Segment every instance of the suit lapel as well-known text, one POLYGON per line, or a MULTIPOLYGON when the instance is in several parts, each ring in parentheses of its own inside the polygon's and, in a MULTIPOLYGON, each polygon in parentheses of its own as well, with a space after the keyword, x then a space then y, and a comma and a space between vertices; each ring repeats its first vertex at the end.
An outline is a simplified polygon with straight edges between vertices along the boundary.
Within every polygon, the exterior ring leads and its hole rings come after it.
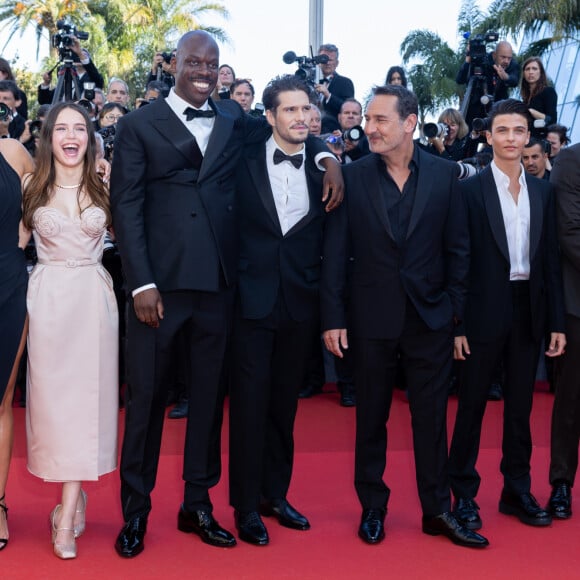
POLYGON ((234 117, 227 112, 221 110, 216 107, 213 101, 209 98, 209 105, 216 113, 215 121, 206 150, 202 164, 199 177, 199 181, 201 181, 222 153, 230 138, 233 130, 235 121, 234 117))
POLYGON ((309 212, 291 228, 285 235, 290 235, 300 230, 308 225, 321 211, 321 197, 322 192, 321 187, 317 183, 316 169, 313 161, 307 157, 305 163, 305 167, 307 186, 307 190, 309 198, 309 212))
POLYGON ((154 118, 151 121, 152 125, 156 128, 161 136, 166 139, 181 153, 188 163, 192 163, 193 149, 195 146, 195 139, 177 116, 173 112, 164 99, 160 99, 149 107, 156 107, 154 118))
POLYGON ((269 178, 267 171, 266 156, 266 148, 265 143, 254 149, 254 152, 249 154, 246 159, 248 170, 253 181, 255 187, 268 215, 274 224, 277 230, 281 233, 281 229, 269 178))
POLYGON ((416 192, 411 213, 406 239, 410 237, 417 225, 429 199, 431 192, 434 177, 437 171, 432 167, 434 158, 431 154, 419 151, 420 158, 416 192))
POLYGON ((529 254, 530 265, 531 264, 538 248, 540 241, 543 224, 543 210, 541 197, 533 182, 532 183, 526 174, 526 180, 527 184, 530 209, 530 231, 529 254))
POLYGON ((507 240, 507 236, 497 189, 491 168, 488 166, 479 176, 483 201, 494 239, 500 250, 508 263, 510 263, 509 252, 507 240))
POLYGON ((371 165, 370 171, 364 170, 360 172, 365 187, 364 188, 368 193, 372 204, 378 217, 391 238, 394 239, 388 216, 386 201, 380 183, 380 170, 378 164, 382 162, 377 154, 368 155, 368 160, 367 165, 371 165))

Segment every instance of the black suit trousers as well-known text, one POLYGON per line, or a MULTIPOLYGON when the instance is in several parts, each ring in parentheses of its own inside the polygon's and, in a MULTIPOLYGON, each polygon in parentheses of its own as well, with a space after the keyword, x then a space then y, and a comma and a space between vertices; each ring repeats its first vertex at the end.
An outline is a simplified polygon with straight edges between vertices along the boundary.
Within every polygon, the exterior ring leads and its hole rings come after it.
POLYGON ((230 393, 230 504, 241 512, 258 511, 260 499, 281 499, 286 497, 291 479, 294 449, 293 430, 297 407, 298 393, 304 379, 307 364, 316 340, 319 340, 319 317, 315 316, 299 322, 292 319, 279 293, 274 309, 267 317, 260 319, 245 319, 239 314, 235 317, 233 343, 233 369, 230 393))
POLYGON ((530 423, 535 378, 540 346, 540 341, 533 339, 531 328, 531 308, 528 282, 511 282, 512 292, 512 322, 507 331, 494 341, 482 343, 469 341, 469 330, 467 335, 471 353, 464 362, 455 426, 451 443, 449 469, 452 490, 456 497, 473 498, 477 495, 481 479, 476 469, 483 418, 487 402, 487 393, 499 360, 504 357, 505 382, 503 387, 504 399, 504 410, 501 471, 504 478, 504 489, 515 494, 530 492, 530 463, 532 447, 530 423))
POLYGON ((128 397, 126 403, 126 418, 121 460, 121 494, 123 514, 126 521, 138 515, 147 515, 151 508, 150 496, 155 484, 159 458, 163 423, 174 355, 178 337, 183 336, 187 342, 187 387, 189 398, 189 413, 187 421, 183 469, 185 484, 184 506, 188 510, 211 509, 208 490, 219 481, 220 473, 220 436, 223 408, 223 383, 220 379, 231 321, 233 302, 233 290, 227 289, 215 293, 196 291, 180 291, 161 293, 165 311, 158 329, 151 328, 137 320, 131 300, 129 305, 128 324, 128 397))
POLYGON ((421 319, 409 301, 407 301, 404 328, 398 339, 365 339, 354 336, 351 341, 354 347, 355 381, 357 391, 355 465, 355 488, 363 508, 385 508, 391 492, 383 480, 386 465, 387 431, 386 425, 390 410, 399 356, 407 381, 412 424, 417 486, 424 515, 433 516, 450 510, 450 496, 447 469, 447 444, 446 417, 449 379, 452 357, 452 333, 451 324, 439 331, 431 331, 421 319))
POLYGON ((557 362, 558 368, 558 377, 556 385, 551 428, 551 457, 549 479, 551 484, 561 480, 573 485, 578 465, 578 448, 580 440, 580 318, 567 314, 566 321, 566 333, 567 341, 565 354, 561 356, 557 362))

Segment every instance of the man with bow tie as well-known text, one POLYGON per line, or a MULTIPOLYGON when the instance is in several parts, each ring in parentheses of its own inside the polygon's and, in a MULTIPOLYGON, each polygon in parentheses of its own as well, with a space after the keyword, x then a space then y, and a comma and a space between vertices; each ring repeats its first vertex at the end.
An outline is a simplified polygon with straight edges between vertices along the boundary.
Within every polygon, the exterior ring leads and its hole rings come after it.
MULTIPOLYGON (((124 437, 121 460, 121 500, 125 523, 114 546, 121 557, 133 557, 142 552, 159 458, 169 372, 175 345, 179 337, 186 339, 188 352, 187 392, 189 400, 183 468, 184 500, 178 515, 178 530, 198 535, 205 543, 223 548, 236 545, 235 537, 216 522, 208 490, 220 480, 220 440, 223 400, 221 375, 231 323, 237 265, 235 175, 237 161, 246 144, 265 141, 269 133, 266 122, 247 117, 235 100, 212 101, 210 97, 218 78, 219 48, 210 34, 197 30, 186 33, 177 43, 175 86, 166 97, 132 113, 118 125, 111 181, 112 213, 130 300, 128 311, 128 389, 124 437)), ((341 192, 340 170, 329 162, 325 184, 341 192)))
POLYGON ((238 283, 233 338, 233 373, 230 391, 230 502, 235 511, 235 522, 241 540, 257 545, 266 545, 270 538, 260 515, 274 516, 282 526, 299 530, 309 530, 310 522, 287 502, 293 462, 293 428, 297 407, 298 392, 304 378, 306 363, 319 335, 319 307, 318 286, 325 208, 322 198, 322 173, 317 166, 307 137, 311 110, 308 86, 293 74, 272 80, 265 89, 262 100, 273 135, 265 142, 246 147, 237 169, 239 229, 238 283))
POLYGON ((318 55, 326 55, 328 58, 327 62, 319 64, 322 75, 320 83, 315 85, 316 90, 320 96, 320 101, 319 105, 324 114, 322 121, 322 133, 327 133, 340 128, 338 117, 343 103, 346 99, 353 98, 355 92, 353 83, 350 79, 339 74, 336 71, 339 61, 338 59, 339 55, 338 48, 333 44, 324 44, 319 47, 318 55))

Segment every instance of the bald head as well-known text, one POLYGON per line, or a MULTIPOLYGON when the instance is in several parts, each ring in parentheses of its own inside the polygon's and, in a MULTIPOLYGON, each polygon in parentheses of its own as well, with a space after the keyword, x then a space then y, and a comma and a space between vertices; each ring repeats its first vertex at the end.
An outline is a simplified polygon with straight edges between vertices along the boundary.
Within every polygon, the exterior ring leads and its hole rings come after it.
POLYGON ((492 56, 495 64, 505 69, 509 66, 513 57, 513 50, 509 42, 505 41, 501 41, 497 43, 497 44, 492 56))

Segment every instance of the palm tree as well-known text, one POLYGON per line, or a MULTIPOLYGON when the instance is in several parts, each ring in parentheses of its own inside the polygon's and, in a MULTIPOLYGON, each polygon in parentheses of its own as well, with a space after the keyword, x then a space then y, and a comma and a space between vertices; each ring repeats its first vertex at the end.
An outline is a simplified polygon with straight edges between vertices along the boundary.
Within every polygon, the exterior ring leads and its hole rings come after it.
POLYGON ((458 87, 455 81, 456 74, 461 64, 462 56, 455 51, 435 33, 425 30, 413 30, 406 36, 400 47, 403 63, 413 65, 409 71, 409 80, 419 101, 421 122, 427 113, 435 114, 438 109, 451 105, 458 98, 458 87))

